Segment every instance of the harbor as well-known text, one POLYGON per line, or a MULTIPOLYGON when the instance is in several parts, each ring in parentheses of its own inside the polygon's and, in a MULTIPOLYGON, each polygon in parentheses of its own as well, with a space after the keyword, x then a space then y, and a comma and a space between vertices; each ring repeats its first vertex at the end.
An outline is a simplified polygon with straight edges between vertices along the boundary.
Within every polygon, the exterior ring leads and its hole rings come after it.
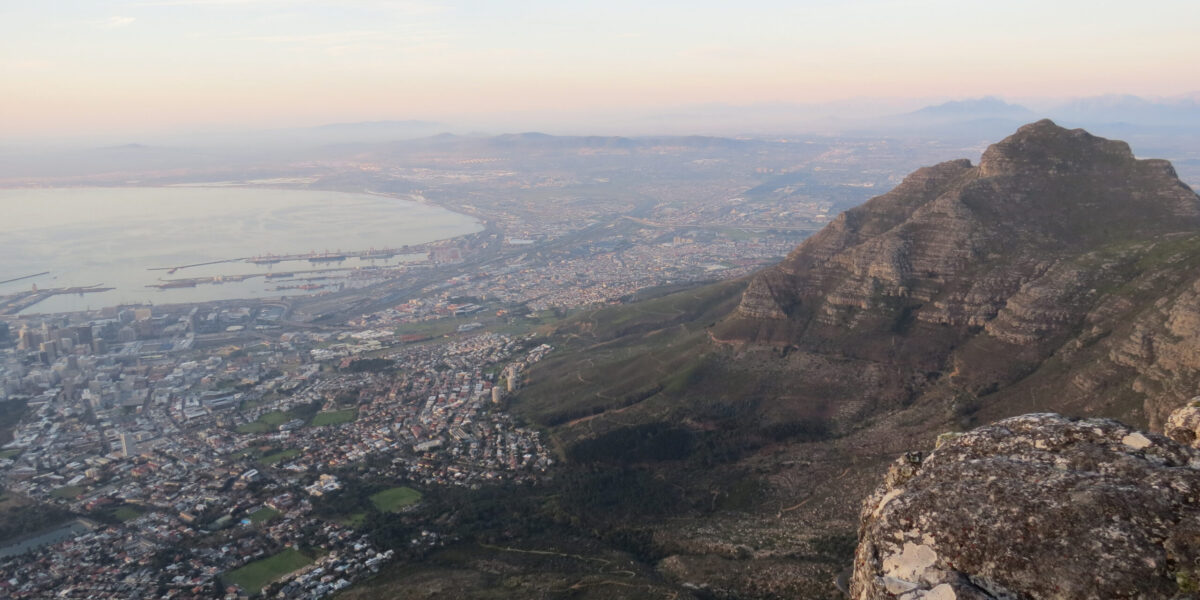
POLYGON ((14 315, 51 297, 59 295, 77 294, 81 295, 86 294, 107 292, 116 289, 112 287, 104 287, 102 283, 90 286, 79 286, 75 287, 38 289, 35 284, 31 290, 7 296, 0 298, 0 315, 14 315))
MULTIPOLYGON (((394 266, 420 261, 451 239, 477 231, 480 227, 473 217, 393 198, 306 190, 178 188, 102 188, 59 190, 20 190, 8 193, 19 205, 31 207, 32 218, 59 223, 67 216, 84 215, 66 242, 55 229, 25 231, 16 221, 1 228, 14 234, 0 237, 0 281, 12 280, 0 290, 0 306, 22 314, 82 311, 124 304, 171 304, 229 299, 289 296, 321 291, 295 288, 274 289, 276 285, 313 269, 344 268, 358 286, 363 281, 356 269, 394 266), (86 286, 100 282, 111 291, 31 296, 32 283, 40 289, 86 286), (30 248, 55 247, 58 251, 48 258, 29 255, 30 248), (174 211, 160 215, 145 208, 169 203, 174 211), (95 215, 91 208, 102 201, 114 209, 95 215), (114 236, 113 231, 130 231, 136 221, 138 235, 114 236)), ((288 286, 306 285, 311 282, 289 281, 288 286)))
POLYGON ((233 282, 240 282, 259 277, 269 280, 279 278, 293 278, 300 276, 356 270, 354 267, 336 267, 334 268, 313 269, 300 271, 277 272, 266 272, 230 275, 222 275, 188 278, 162 280, 158 283, 145 285, 148 287, 163 290, 168 289, 196 287, 198 285, 207 284, 216 285, 233 282))
MULTIPOLYGON (((342 262, 348 259, 355 258, 362 260, 385 260, 408 254, 428 254, 436 243, 432 243, 381 249, 371 248, 360 251, 312 251, 304 253, 286 254, 265 254, 248 257, 241 257, 170 266, 148 267, 148 271, 165 271, 169 274, 173 274, 181 270, 212 265, 243 262, 258 265, 272 265, 281 263, 305 261, 314 264, 333 262, 342 262)), ((2 284, 47 274, 46 272, 1 282, 2 284)), ((180 287, 178 286, 161 286, 154 285, 146 287, 180 287)))
POLYGON ((265 254, 248 257, 234 258, 180 265, 147 268, 152 271, 166 271, 171 274, 184 269, 227 263, 242 262, 259 265, 271 265, 280 263, 305 261, 311 263, 341 262, 353 258, 364 260, 384 260, 408 254, 428 254, 437 243, 406 245, 396 248, 381 249, 371 248, 359 251, 315 251, 291 254, 265 254))

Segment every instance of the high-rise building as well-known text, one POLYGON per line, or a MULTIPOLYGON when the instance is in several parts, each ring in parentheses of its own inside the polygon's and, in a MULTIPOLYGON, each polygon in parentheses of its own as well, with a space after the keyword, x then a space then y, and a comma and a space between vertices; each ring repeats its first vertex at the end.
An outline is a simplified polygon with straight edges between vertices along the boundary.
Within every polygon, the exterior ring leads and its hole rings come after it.
POLYGON ((19 343, 18 348, 22 350, 35 350, 39 342, 37 334, 30 329, 27 325, 23 325, 19 333, 19 343))

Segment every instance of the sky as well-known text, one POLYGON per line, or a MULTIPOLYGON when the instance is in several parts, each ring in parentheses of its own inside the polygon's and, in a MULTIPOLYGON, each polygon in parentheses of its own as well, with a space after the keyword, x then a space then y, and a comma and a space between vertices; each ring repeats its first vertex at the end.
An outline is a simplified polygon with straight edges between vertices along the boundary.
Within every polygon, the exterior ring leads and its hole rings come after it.
POLYGON ((45 136, 290 127, 339 122, 416 119, 443 122, 484 122, 510 115, 584 115, 636 110, 672 110, 695 105, 821 104, 847 99, 953 99, 993 95, 1015 100, 1078 97, 1114 93, 1161 97, 1195 93, 1200 52, 1200 3, 1193 0, 1104 1, 842 0, 637 1, 497 0, 437 2, 422 0, 0 0, 0 140, 45 136))

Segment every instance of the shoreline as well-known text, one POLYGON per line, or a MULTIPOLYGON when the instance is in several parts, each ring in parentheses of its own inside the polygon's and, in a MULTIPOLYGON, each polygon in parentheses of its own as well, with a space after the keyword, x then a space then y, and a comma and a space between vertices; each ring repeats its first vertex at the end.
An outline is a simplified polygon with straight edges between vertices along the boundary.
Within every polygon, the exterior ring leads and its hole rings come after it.
MULTIPOLYGON (((245 194, 268 190, 275 193, 324 194, 355 196, 372 199, 363 203, 386 201, 383 205, 375 204, 363 217, 365 225, 379 223, 380 219, 369 211, 388 213, 390 201, 398 201, 400 207, 421 207, 434 210, 443 215, 433 221, 438 224, 425 228, 419 227, 420 219, 405 219, 402 213, 397 216, 397 222, 410 227, 396 231, 419 236, 424 233, 436 233, 437 228, 458 229, 458 233, 429 240, 394 238, 374 243, 361 239, 361 248, 356 246, 349 250, 338 249, 336 262, 348 273, 378 269, 400 268, 418 261, 413 259, 414 255, 428 253, 430 249, 449 244, 487 230, 487 220, 478 216, 432 203, 422 196, 411 194, 390 194, 367 189, 313 189, 291 186, 244 184, 224 186, 162 185, 125 185, 102 186, 0 187, 0 191, 21 192, 53 193, 60 190, 78 193, 84 190, 95 189, 110 193, 123 189, 135 190, 140 193, 162 190, 167 191, 205 189, 215 192, 234 189, 245 194)), ((324 264, 335 260, 323 258, 323 254, 331 254, 329 250, 315 249, 330 246, 345 245, 345 240, 334 239, 326 244, 313 235, 308 247, 297 252, 291 252, 298 244, 280 240, 285 243, 255 255, 246 255, 235 247, 230 249, 234 258, 223 258, 212 254, 187 256, 186 264, 171 266, 156 263, 163 258, 157 255, 145 256, 145 265, 136 265, 141 270, 175 272, 188 276, 194 275, 207 281, 237 285, 253 279, 240 272, 242 262, 277 254, 286 260, 277 261, 284 266, 284 270, 302 272, 310 270, 300 266, 314 257, 324 264), (235 262, 239 266, 227 272, 208 273, 186 272, 186 268, 235 262)), ((118 306, 145 305, 175 306, 232 301, 279 301, 281 297, 296 298, 314 297, 318 294, 274 290, 264 293, 260 290, 236 289, 214 294, 199 293, 200 298, 157 298, 138 294, 134 289, 142 287, 159 287, 161 277, 153 281, 136 281, 129 274, 134 268, 114 262, 100 271, 105 275, 116 275, 117 281, 105 284, 122 292, 139 297, 119 300, 103 301, 99 304, 58 309, 54 307, 46 311, 23 310, 11 317, 20 318, 90 312, 118 306)), ((62 272, 64 268, 46 269, 56 265, 43 263, 40 274, 26 275, 3 281, 7 284, 62 272)), ((301 215, 298 225, 313 227, 321 226, 319 220, 301 215)), ((321 205, 321 200, 309 198, 296 204, 298 209, 321 205)), ((9 297, 21 294, 24 290, 10 285, 0 296, 9 297)), ((274 206, 268 205, 265 210, 290 210, 286 203, 281 206, 277 195, 274 206)), ((61 286, 57 276, 52 276, 56 283, 38 281, 39 287, 61 286)), ((351 230, 343 223, 335 233, 345 238, 351 230)), ((298 228, 292 228, 292 238, 302 238, 306 233, 298 228)), ((179 215, 180 228, 186 226, 190 217, 179 215)), ((252 235, 237 232, 236 226, 225 236, 252 235)), ((387 231, 376 226, 375 238, 387 231)), ((107 233, 118 244, 117 234, 107 233)), ((287 232, 286 225, 278 231, 287 232)), ((113 277, 100 277, 107 280, 113 277)))

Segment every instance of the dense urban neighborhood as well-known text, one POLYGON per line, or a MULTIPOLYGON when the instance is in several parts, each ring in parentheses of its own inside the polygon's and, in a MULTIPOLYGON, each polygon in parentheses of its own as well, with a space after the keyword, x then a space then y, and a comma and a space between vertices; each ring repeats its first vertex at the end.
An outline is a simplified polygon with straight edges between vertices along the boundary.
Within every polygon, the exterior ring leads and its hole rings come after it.
MULTIPOLYGON (((62 589, 73 595, 106 594, 183 597, 211 594, 212 586, 245 586, 237 570, 302 544, 316 550, 312 562, 282 586, 286 597, 319 597, 373 571, 392 557, 352 530, 356 514, 329 521, 313 515, 313 500, 339 491, 339 471, 370 462, 374 479, 389 479, 411 495, 393 511, 419 500, 420 494, 405 485, 476 485, 537 477, 554 462, 536 432, 516 426, 501 407, 521 368, 551 350, 527 338, 479 331, 444 343, 409 344, 396 334, 368 330, 280 334, 279 339, 195 349, 196 311, 160 314, 127 310, 84 324, 45 319, 36 331, 23 326, 4 362, 4 398, 25 400, 28 410, 3 451, 8 492, 53 504, 82 517, 49 534, 66 540, 40 547, 37 541, 4 549, 2 588, 11 597, 40 598, 62 589), (136 327, 140 340, 104 342, 136 327)), ((430 530, 412 541, 414 545, 439 543, 437 533, 430 530)))

